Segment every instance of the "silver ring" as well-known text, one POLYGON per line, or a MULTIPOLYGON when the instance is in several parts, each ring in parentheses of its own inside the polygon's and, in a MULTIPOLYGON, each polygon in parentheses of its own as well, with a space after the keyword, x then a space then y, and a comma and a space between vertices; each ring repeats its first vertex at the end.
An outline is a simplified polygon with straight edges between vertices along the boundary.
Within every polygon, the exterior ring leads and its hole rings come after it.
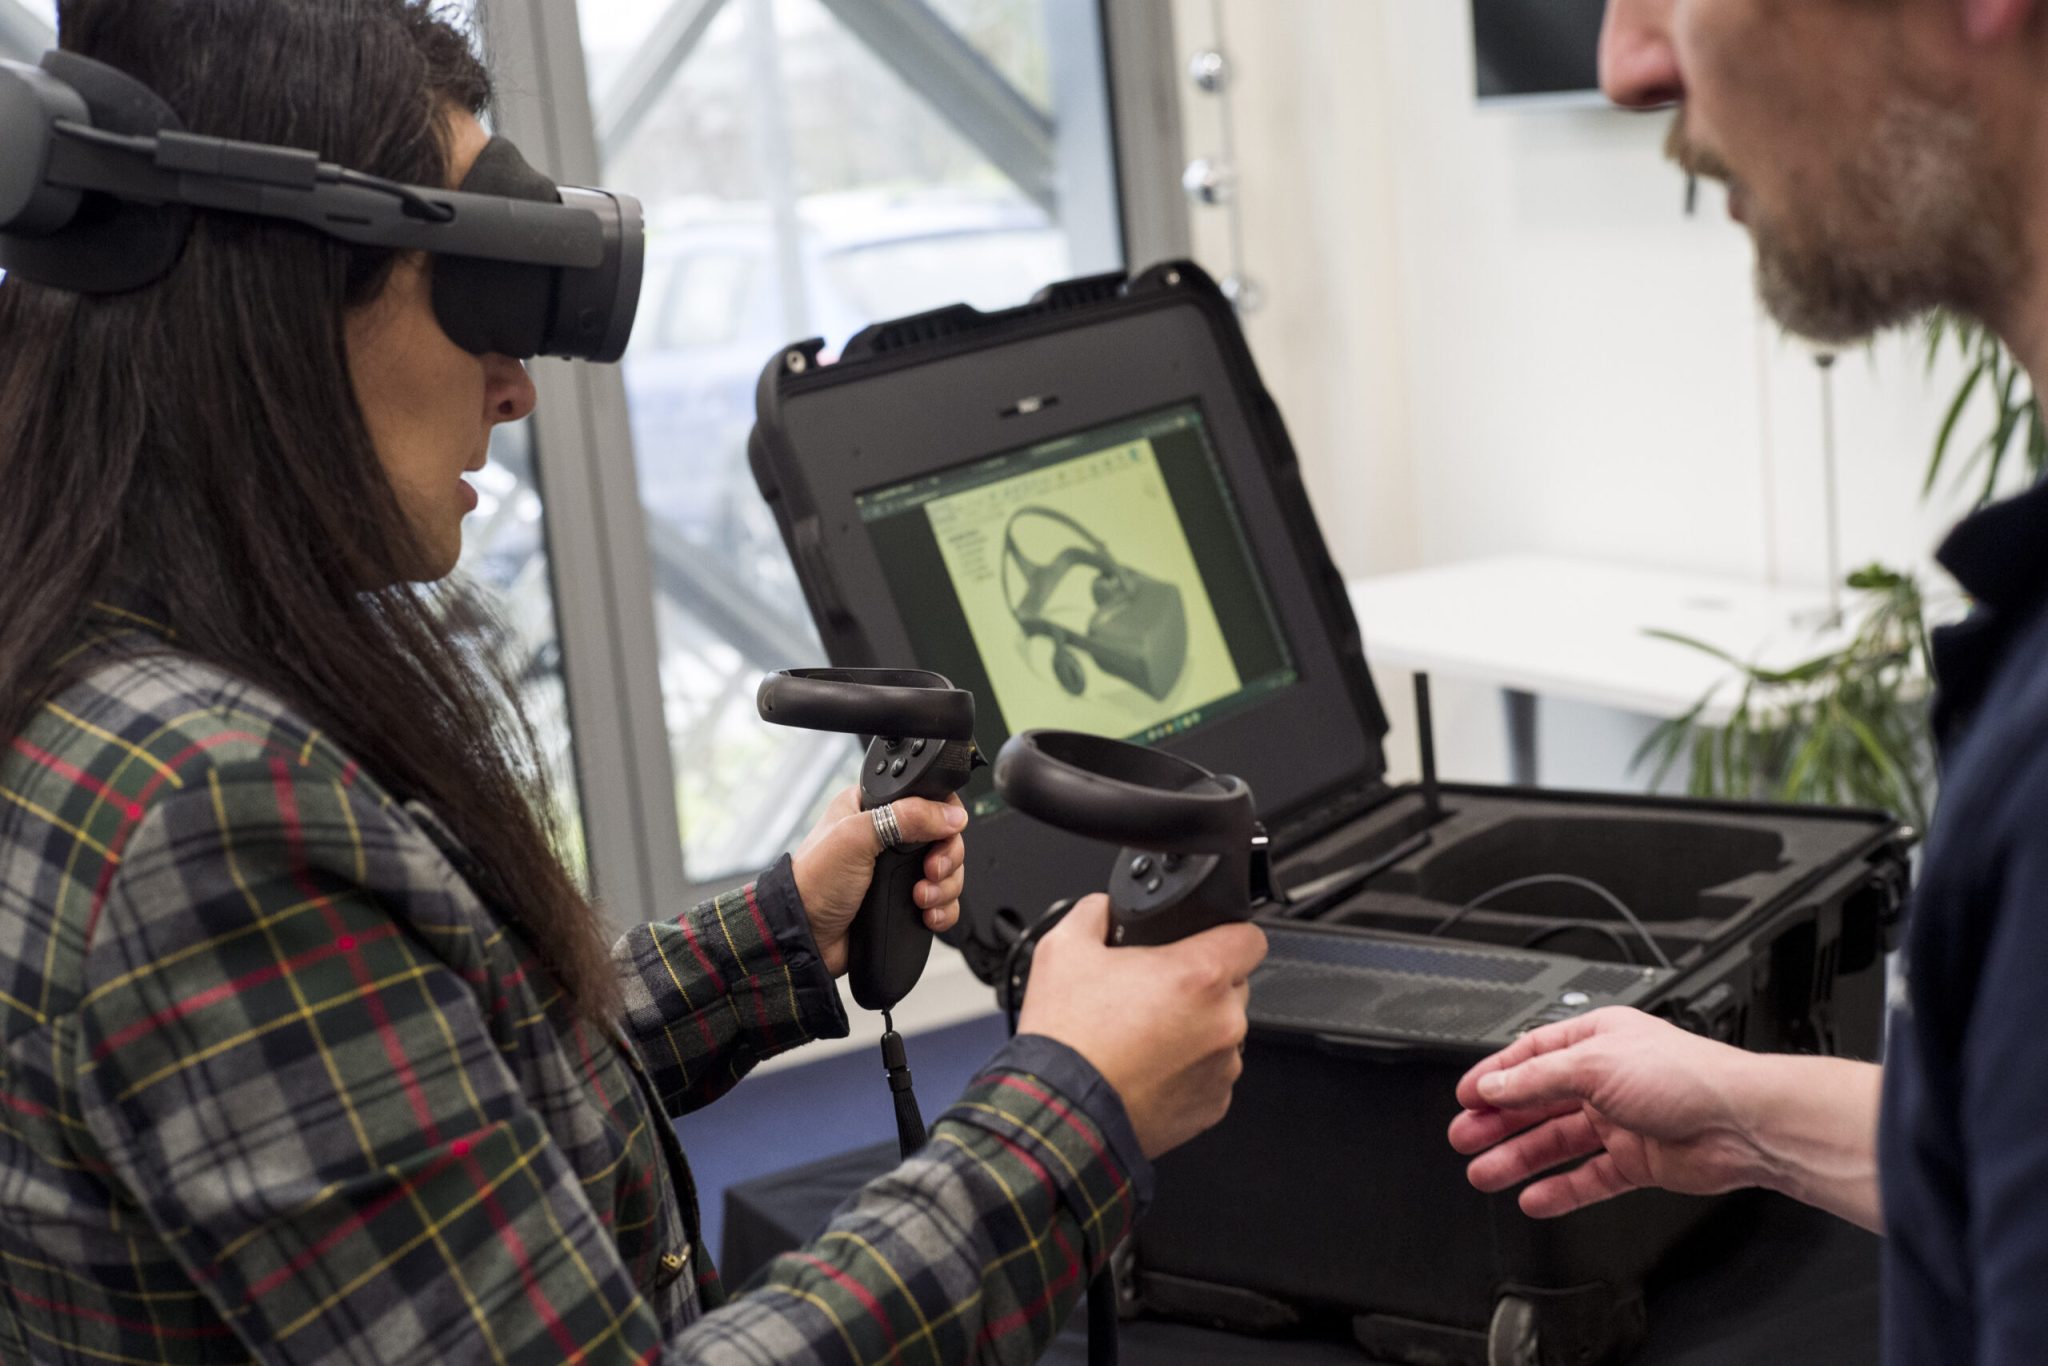
POLYGON ((901 832, 892 805, 885 804, 873 809, 870 813, 873 825, 883 851, 892 852, 899 850, 903 844, 901 832))

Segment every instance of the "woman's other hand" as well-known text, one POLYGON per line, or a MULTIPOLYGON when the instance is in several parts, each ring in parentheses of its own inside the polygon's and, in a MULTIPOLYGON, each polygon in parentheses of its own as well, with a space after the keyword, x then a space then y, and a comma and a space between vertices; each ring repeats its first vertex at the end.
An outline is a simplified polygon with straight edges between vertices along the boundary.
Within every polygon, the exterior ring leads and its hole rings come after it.
POLYGON ((1154 1159, 1215 1125, 1225 1116, 1242 1066, 1242 1047, 1248 1030, 1249 977, 1268 952, 1264 932, 1249 923, 1231 923, 1165 946, 1110 948, 1106 943, 1110 922, 1109 899, 1099 894, 1082 900, 1036 947, 1018 1032, 1046 1036, 1068 1045, 1089 1061, 1119 1093, 1143 1152, 1154 1159))
MULTIPOLYGON (((835 796, 826 814, 792 857, 796 884, 825 966, 836 977, 844 974, 848 965, 847 936, 872 880, 875 862, 882 849, 871 815, 859 808, 859 788, 850 786, 835 796)), ((902 841, 907 845, 930 844, 924 853, 924 878, 916 884, 913 894, 927 928, 937 935, 951 928, 958 921, 964 878, 964 842, 960 834, 969 816, 957 795, 944 803, 909 797, 892 804, 902 841)))

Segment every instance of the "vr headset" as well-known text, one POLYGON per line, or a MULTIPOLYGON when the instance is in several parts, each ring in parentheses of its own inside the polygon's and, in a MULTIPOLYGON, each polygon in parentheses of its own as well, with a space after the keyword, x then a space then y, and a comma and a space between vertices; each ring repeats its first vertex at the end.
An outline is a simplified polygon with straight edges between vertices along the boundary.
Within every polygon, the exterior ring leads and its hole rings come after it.
POLYGON ((631 197, 593 189, 561 188, 530 167, 510 141, 493 137, 457 191, 403 185, 321 161, 314 152, 193 135, 160 97, 125 73, 76 54, 52 50, 37 67, 0 60, 0 268, 38 285, 93 295, 125 294, 161 280, 177 265, 199 209, 298 223, 337 240, 434 254, 433 305, 445 333, 466 351, 525 359, 538 355, 611 363, 620 360, 630 338, 642 284, 645 238, 640 204, 631 197))
POLYGON ((1179 682, 1186 666, 1187 628, 1185 607, 1180 589, 1118 563, 1102 541, 1070 517, 1050 508, 1031 506, 1016 511, 1005 530, 1006 597, 1008 565, 1014 561, 1024 577, 1024 596, 1009 605, 1027 639, 1043 637, 1054 641, 1053 668, 1055 678, 1070 695, 1083 695, 1087 680, 1077 652, 1085 652, 1108 674, 1124 680, 1156 700, 1163 701, 1179 682), (1072 570, 1086 566, 1096 571, 1091 591, 1096 607, 1084 636, 1046 616, 1051 599, 1072 570), (1076 533, 1086 544, 1062 549, 1050 563, 1033 562, 1023 551, 1016 538, 1017 524, 1028 517, 1050 521, 1076 533))

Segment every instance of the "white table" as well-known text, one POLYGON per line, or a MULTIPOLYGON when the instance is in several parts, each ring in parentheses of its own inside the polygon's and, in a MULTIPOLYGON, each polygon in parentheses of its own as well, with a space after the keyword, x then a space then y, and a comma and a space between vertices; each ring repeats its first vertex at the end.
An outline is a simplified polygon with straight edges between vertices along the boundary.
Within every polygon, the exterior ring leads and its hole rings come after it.
MULTIPOLYGON (((1823 591, 1784 589, 1738 580, 1546 556, 1510 556, 1463 562, 1356 581, 1349 588, 1372 666, 1490 684, 1504 692, 1514 782, 1536 784, 1536 697, 1551 696, 1666 718, 1682 715, 1734 673, 1728 664, 1704 652, 1649 635, 1649 630, 1669 630, 1716 646, 1741 659, 1771 667, 1791 666, 1843 642, 1840 630, 1823 631, 1829 604, 1823 591)), ((1725 686, 1702 717, 1711 725, 1728 719, 1737 689, 1725 686)))

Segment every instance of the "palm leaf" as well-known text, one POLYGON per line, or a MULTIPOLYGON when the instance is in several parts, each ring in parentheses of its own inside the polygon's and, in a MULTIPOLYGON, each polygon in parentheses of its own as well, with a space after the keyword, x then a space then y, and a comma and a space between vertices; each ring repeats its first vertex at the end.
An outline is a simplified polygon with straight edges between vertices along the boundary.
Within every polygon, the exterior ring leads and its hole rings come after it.
POLYGON ((1949 452, 1956 428, 1967 404, 1986 375, 1987 362, 1980 358, 1972 368, 1950 407, 1938 435, 1933 455, 1922 487, 1922 498, 1929 496, 1937 483, 1944 462, 1949 452))

